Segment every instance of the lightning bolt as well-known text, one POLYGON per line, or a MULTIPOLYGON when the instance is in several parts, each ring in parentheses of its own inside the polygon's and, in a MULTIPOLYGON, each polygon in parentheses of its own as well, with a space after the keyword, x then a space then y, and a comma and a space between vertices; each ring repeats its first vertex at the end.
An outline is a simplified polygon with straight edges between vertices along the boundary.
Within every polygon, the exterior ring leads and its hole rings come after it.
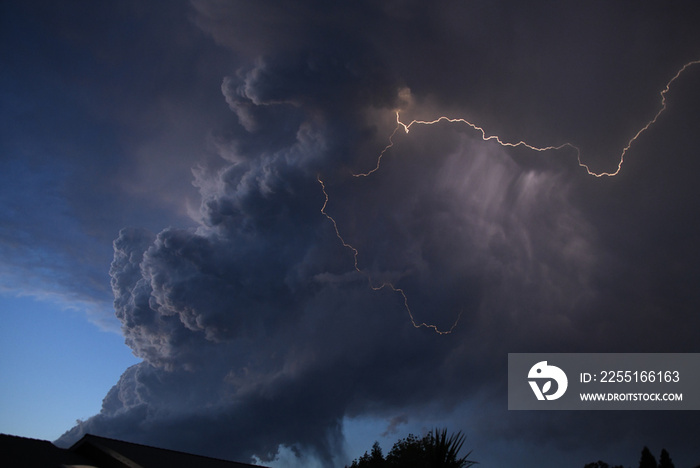
POLYGON ((394 146, 394 138, 397 132, 402 128, 407 135, 413 125, 433 125, 443 121, 451 123, 460 123, 468 126, 480 133, 483 141, 494 141, 504 147, 523 147, 534 151, 541 152, 552 150, 559 150, 567 147, 573 149, 576 153, 579 166, 585 169, 589 175, 596 177, 610 177, 618 175, 622 168, 625 156, 635 141, 646 131, 654 125, 667 108, 666 96, 673 82, 677 80, 686 69, 694 65, 700 64, 700 60, 695 60, 687 63, 669 80, 659 94, 661 99, 659 109, 650 121, 641 127, 621 151, 617 168, 614 172, 604 172, 598 173, 591 171, 588 165, 582 162, 580 149, 571 143, 566 143, 556 146, 550 146, 538 147, 521 140, 516 143, 504 141, 497 135, 488 135, 484 128, 462 118, 451 118, 443 116, 431 121, 413 120, 409 124, 402 123, 398 110, 396 114, 397 125, 389 138, 389 143, 378 156, 376 166, 366 173, 353 174, 354 177, 367 177, 379 170, 382 158, 387 151, 394 146))
POLYGON ((580 155, 579 149, 571 143, 567 143, 557 146, 537 147, 522 141, 515 143, 506 142, 502 140, 496 135, 487 136, 486 131, 481 127, 462 118, 451 118, 443 116, 431 121, 414 120, 407 124, 403 123, 400 119, 400 115, 397 110, 396 115, 397 126, 389 138, 389 143, 378 156, 375 168, 365 173, 351 174, 355 177, 367 177, 379 170, 382 158, 387 151, 394 146, 393 138, 402 127, 407 135, 412 125, 433 125, 443 121, 451 123, 462 123, 480 132, 483 140, 486 141, 494 140, 503 147, 524 147, 535 151, 542 152, 550 150, 557 150, 569 147, 573 149, 580 155))
POLYGON ((438 334, 442 335, 451 333, 457 325, 461 317, 462 312, 460 312, 452 326, 447 330, 440 330, 436 325, 428 324, 424 322, 417 323, 408 302, 408 298, 404 290, 396 287, 391 282, 384 282, 379 285, 374 284, 370 274, 360 269, 358 262, 359 251, 350 244, 346 242, 340 233, 337 223, 333 217, 327 213, 326 208, 329 201, 329 197, 325 185, 319 175, 317 179, 325 196, 325 200, 321 209, 321 212, 333 225, 336 235, 341 242, 343 246, 351 251, 353 255, 354 265, 355 270, 367 278, 369 286, 372 290, 377 291, 387 288, 396 293, 400 294, 403 299, 405 309, 409 316, 412 325, 416 328, 426 328, 431 329, 438 334))
MULTIPOLYGON (((377 158, 376 166, 372 169, 365 173, 352 173, 353 177, 368 177, 380 169, 381 161, 386 152, 394 146, 394 137, 402 128, 407 135, 413 125, 432 125, 442 122, 457 123, 465 125, 480 133, 483 141, 494 141, 503 147, 523 147, 538 152, 542 152, 567 148, 573 149, 576 153, 578 165, 590 175, 598 178, 605 177, 613 177, 619 174, 622 169, 626 155, 636 140, 645 132, 654 125, 667 108, 666 96, 672 84, 691 66, 700 64, 700 59, 688 62, 679 69, 660 92, 660 107, 654 116, 631 137, 620 153, 617 168, 614 172, 603 172, 597 173, 581 160, 581 149, 569 142, 558 145, 542 146, 536 146, 521 140, 515 143, 502 140, 498 135, 488 135, 484 128, 463 118, 451 118, 444 115, 432 121, 414 120, 407 124, 401 121, 399 111, 396 112, 396 126, 389 137, 387 146, 381 151, 377 158)), ((441 335, 452 333, 461 318, 461 310, 453 324, 448 330, 440 330, 437 326, 423 322, 417 323, 408 302, 408 298, 404 290, 395 286, 389 282, 384 282, 378 285, 374 283, 370 274, 360 269, 358 260, 359 252, 355 247, 345 241, 341 234, 336 221, 326 210, 329 200, 325 185, 320 176, 316 177, 325 197, 321 212, 333 225, 336 235, 344 247, 352 252, 355 270, 367 278, 370 288, 375 291, 387 288, 401 295, 412 325, 416 328, 428 328, 441 335)))

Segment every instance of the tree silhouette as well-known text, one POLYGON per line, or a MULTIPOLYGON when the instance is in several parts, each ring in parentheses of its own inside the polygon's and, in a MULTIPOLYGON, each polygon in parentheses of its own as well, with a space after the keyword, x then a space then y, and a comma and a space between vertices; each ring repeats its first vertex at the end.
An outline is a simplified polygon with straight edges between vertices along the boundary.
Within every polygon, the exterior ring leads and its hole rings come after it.
POLYGON ((585 468, 609 468, 609 466, 608 464, 604 462, 599 460, 599 461, 586 464, 584 467, 585 468))
POLYGON ((351 468, 355 468, 359 467, 366 468, 381 468, 387 465, 383 456, 381 448, 378 442, 375 441, 373 445, 370 453, 365 452, 358 460, 353 461, 351 468))
POLYGON ((658 468, 658 466, 655 458, 647 447, 645 446, 642 451, 639 466, 639 468, 658 468))
POLYGON ((382 457, 382 453, 378 443, 374 443, 370 455, 366 451, 363 456, 353 462, 349 468, 467 468, 477 463, 468 459, 471 451, 462 457, 458 457, 466 437, 460 431, 448 437, 446 428, 442 430, 434 429, 420 439, 412 434, 396 442, 385 458, 382 457))
POLYGON ((672 461, 668 452, 664 447, 661 452, 659 460, 658 468, 675 468, 675 467, 672 461))
POLYGON ((410 434, 404 439, 397 441, 387 455, 386 462, 386 467, 393 467, 406 466, 406 468, 425 466, 425 452, 422 439, 418 439, 415 435, 410 434))
POLYGON ((464 457, 459 458, 459 453, 466 438, 460 431, 448 437, 446 428, 439 432, 437 428, 433 431, 428 433, 423 440, 428 466, 435 467, 452 467, 459 468, 471 466, 476 463, 467 459, 471 452, 470 450, 464 457))

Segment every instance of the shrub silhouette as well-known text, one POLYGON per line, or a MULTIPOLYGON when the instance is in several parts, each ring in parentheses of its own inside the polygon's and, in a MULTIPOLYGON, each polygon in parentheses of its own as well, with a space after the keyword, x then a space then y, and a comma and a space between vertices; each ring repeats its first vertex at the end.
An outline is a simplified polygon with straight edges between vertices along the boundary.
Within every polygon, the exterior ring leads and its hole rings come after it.
POLYGON ((617 465, 612 467, 606 463, 602 461, 599 460, 599 461, 591 463, 586 464, 583 468, 625 468, 621 465, 617 465))

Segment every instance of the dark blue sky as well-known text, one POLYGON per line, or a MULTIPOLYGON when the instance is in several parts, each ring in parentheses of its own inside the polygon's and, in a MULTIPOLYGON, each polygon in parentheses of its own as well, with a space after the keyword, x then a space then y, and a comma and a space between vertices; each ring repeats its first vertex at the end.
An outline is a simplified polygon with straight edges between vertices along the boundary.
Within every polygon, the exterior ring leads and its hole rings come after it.
POLYGON ((510 142, 525 141, 535 147, 575 145, 592 172, 614 172, 625 144, 661 110, 661 91, 683 65, 700 58, 700 12, 694 2, 357 2, 349 4, 194 0, 190 2, 3 2, 1 9, 0 244, 0 306, 4 322, 18 332, 3 334, 4 406, 29 406, 33 400, 70 401, 48 382, 73 377, 75 361, 106 370, 99 383, 83 383, 92 402, 48 436, 37 422, 34 433, 7 416, 2 431, 74 441, 84 432, 240 460, 257 459, 276 466, 344 465, 380 440, 387 450, 395 439, 439 425, 466 432, 473 457, 488 466, 580 466, 599 459, 634 466, 645 444, 658 454, 665 446, 679 467, 700 463, 698 419, 690 412, 507 412, 505 389, 508 352, 697 352, 700 207, 697 195, 700 65, 691 65, 668 89, 664 114, 632 143, 618 176, 595 178, 579 165, 572 147, 546 152, 500 146, 464 124, 417 125, 395 134, 378 170, 365 178, 351 175, 373 169, 395 130, 397 110, 403 121, 461 117, 510 142), (446 330, 460 317, 451 335, 412 326, 406 303, 415 320, 446 330), (44 396, 21 391, 43 377, 47 383, 44 396), (337 234, 357 250, 357 270, 337 234), (371 290, 386 280, 403 291, 371 290), (45 336, 77 346, 65 350, 45 336))

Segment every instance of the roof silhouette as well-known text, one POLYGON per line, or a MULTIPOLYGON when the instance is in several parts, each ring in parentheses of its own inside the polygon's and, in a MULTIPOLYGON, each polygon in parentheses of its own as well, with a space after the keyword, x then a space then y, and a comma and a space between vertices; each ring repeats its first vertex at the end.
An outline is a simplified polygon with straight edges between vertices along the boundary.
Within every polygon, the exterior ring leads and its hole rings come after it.
POLYGON ((243 468, 260 467, 256 465, 225 460, 155 447, 87 434, 69 448, 60 448, 48 441, 28 438, 4 434, 0 434, 0 451, 3 455, 5 466, 11 467, 42 468, 90 468, 188 468, 192 467, 205 468, 243 468))

